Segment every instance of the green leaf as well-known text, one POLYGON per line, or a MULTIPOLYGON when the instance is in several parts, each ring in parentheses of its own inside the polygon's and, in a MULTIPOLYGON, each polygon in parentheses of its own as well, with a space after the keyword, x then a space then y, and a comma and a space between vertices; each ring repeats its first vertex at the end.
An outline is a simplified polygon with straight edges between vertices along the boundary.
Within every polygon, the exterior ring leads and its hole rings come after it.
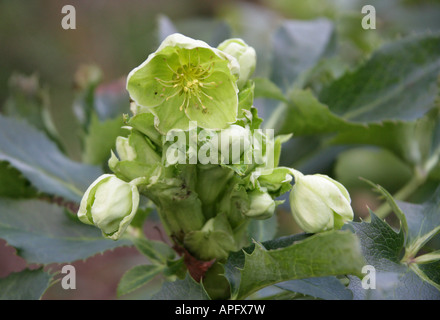
POLYGON ((0 300, 39 300, 46 290, 50 285, 52 280, 52 276, 41 268, 38 269, 32 270, 26 269, 20 272, 13 273, 4 278, 0 279, 0 300))
POLYGON ((236 256, 225 267, 225 274, 231 284, 232 297, 242 299, 262 288, 270 285, 289 280, 347 274, 359 275, 363 264, 363 260, 358 241, 352 233, 347 231, 330 231, 311 236, 306 239, 276 250, 266 248, 261 244, 256 244, 252 254, 245 253, 244 261, 236 256), (237 286, 237 273, 233 268, 240 269, 239 283, 237 286))
POLYGON ((174 258, 175 254, 170 246, 163 242, 146 239, 138 238, 133 238, 132 240, 135 246, 139 251, 141 253, 150 259, 153 263, 166 264, 167 261, 174 258))
POLYGON ((333 48, 334 26, 329 20, 321 18, 316 20, 304 21, 286 20, 281 26, 273 35, 272 43, 273 43, 273 66, 272 80, 281 88, 285 91, 290 88, 295 79, 303 72, 312 67, 322 58, 330 54, 333 48))
POLYGON ((161 290, 152 297, 153 300, 209 300, 209 297, 201 284, 196 282, 187 272, 185 279, 181 280, 177 280, 173 282, 165 282, 161 290))
POLYGON ((294 89, 288 94, 289 102, 283 106, 279 119, 282 120, 283 125, 280 130, 279 134, 286 133, 292 133, 296 136, 316 134, 322 134, 342 131, 352 127, 354 125, 342 119, 330 111, 328 107, 320 102, 313 94, 311 90, 294 89))
POLYGON ((124 274, 119 283, 117 289, 117 295, 121 296, 126 294, 137 289, 151 281, 152 279, 163 271, 164 266, 160 265, 138 265, 129 270, 124 274))
POLYGON ((0 160, 5 160, 18 170, 39 190, 46 193, 63 197, 74 202, 79 202, 84 192, 93 180, 101 174, 101 170, 97 167, 86 165, 72 161, 59 151, 56 145, 51 141, 42 133, 22 121, 16 119, 0 116, 0 160))
POLYGON ((267 78, 255 78, 251 80, 253 80, 255 85, 254 94, 254 98, 262 98, 273 99, 283 101, 287 101, 282 91, 277 85, 267 78))
POLYGON ((371 211, 371 222, 351 223, 361 243, 363 253, 368 264, 374 267, 376 271, 376 289, 371 289, 367 290, 362 288, 361 280, 351 277, 349 288, 353 291, 354 299, 395 299, 402 300, 431 299, 435 300, 440 298, 440 291, 435 288, 435 283, 428 280, 425 276, 421 277, 417 265, 409 265, 401 263, 404 247, 404 236, 403 231, 396 232, 385 222, 380 219, 371 211))
POLYGON ((37 191, 31 186, 28 180, 24 178, 20 172, 11 166, 5 161, 0 161, 0 175, 1 179, 0 188, 0 197, 21 198, 28 198, 33 197, 37 195, 37 191))
POLYGON ((9 244, 17 249, 17 254, 30 263, 38 263, 42 264, 71 262, 77 260, 84 259, 98 253, 121 246, 132 244, 127 240, 114 241, 104 238, 98 228, 83 224, 74 216, 69 213, 63 208, 57 205, 35 200, 16 200, 0 198, 0 237, 6 240, 9 244))
POLYGON ((111 154, 111 150, 114 149, 116 137, 126 134, 126 130, 121 128, 124 124, 122 116, 114 119, 110 119, 103 121, 99 121, 97 115, 92 115, 87 135, 84 138, 84 148, 82 160, 86 163, 94 165, 101 165, 109 159, 111 154))
POLYGON ((275 286, 291 292, 299 293, 311 296, 317 298, 328 300, 351 300, 353 297, 352 292, 343 285, 340 280, 333 276, 327 277, 321 277, 297 280, 292 280, 280 283, 275 286))
POLYGON ((437 78, 440 71, 440 33, 432 33, 413 36, 402 39, 395 42, 386 44, 375 52, 368 61, 353 71, 347 73, 321 90, 319 100, 328 106, 332 112, 346 120, 354 122, 365 123, 381 122, 385 120, 400 120, 411 121, 422 117, 427 111, 431 109, 438 91, 436 84, 437 78))

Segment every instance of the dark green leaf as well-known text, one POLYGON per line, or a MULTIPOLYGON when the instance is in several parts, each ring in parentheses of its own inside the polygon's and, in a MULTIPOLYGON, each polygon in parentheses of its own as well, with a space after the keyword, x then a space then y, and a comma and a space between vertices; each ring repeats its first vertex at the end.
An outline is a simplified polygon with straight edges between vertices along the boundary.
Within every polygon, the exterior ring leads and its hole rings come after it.
POLYGON ((188 273, 184 280, 177 280, 173 282, 165 282, 162 288, 158 293, 153 296, 152 300, 209 300, 209 297, 201 284, 196 282, 188 273))
POLYGON ((5 278, 0 279, 0 300, 39 300, 46 290, 50 285, 53 276, 46 272, 41 268, 34 270, 30 270, 26 269, 20 272, 13 273, 5 278))
POLYGON ((421 117, 432 108, 438 90, 436 84, 437 78, 440 71, 440 33, 411 36, 385 45, 375 52, 367 62, 354 71, 347 73, 323 89, 319 97, 320 101, 328 105, 331 111, 346 120, 363 123, 381 122, 385 120, 400 120, 411 121, 421 117))
POLYGON ((402 231, 396 232, 387 224, 371 212, 371 223, 351 223, 354 229, 361 242, 362 250, 368 264, 375 268, 376 284, 376 289, 362 289, 361 280, 351 277, 350 285, 349 287, 353 292, 355 299, 401 299, 405 300, 430 299, 440 299, 440 291, 435 288, 435 283, 428 281, 419 273, 416 265, 408 265, 401 262, 404 248, 404 235, 402 231))
POLYGON ((156 276, 162 272, 165 266, 159 265, 138 265, 127 271, 123 276, 118 284, 117 293, 118 296, 124 295, 141 287, 149 282, 156 276))
MULTIPOLYGON (((269 285, 289 280, 328 276, 333 275, 350 274, 359 275, 363 264, 363 259, 357 239, 353 234, 347 231, 331 231, 312 236, 302 241, 296 242, 281 249, 274 250, 266 248, 261 244, 257 244, 251 254, 246 253, 244 259, 237 256, 232 257, 225 266, 225 274, 231 284, 232 296, 239 299, 244 298, 256 291, 269 285), (239 285, 237 281, 238 273, 234 269, 240 268, 239 285)), ((267 246, 271 248, 271 241, 267 246)))
POLYGON ((286 290, 311 296, 322 299, 329 300, 351 300, 353 296, 350 290, 349 290, 342 284, 340 280, 333 276, 327 277, 321 277, 297 280, 292 280, 280 283, 275 286, 286 290))
POLYGON ((69 213, 63 208, 57 205, 35 200, 22 200, 0 199, 0 237, 6 240, 9 244, 17 249, 17 254, 30 263, 38 263, 42 264, 70 262, 86 258, 109 249, 131 244, 131 242, 124 240, 113 241, 103 237, 100 230, 92 226, 84 225, 74 216, 69 213))
POLYGON ((39 190, 46 193, 60 196, 75 202, 79 202, 84 192, 93 180, 97 178, 102 172, 98 167, 86 165, 72 161, 59 151, 56 145, 51 141, 42 133, 20 120, 0 116, 0 160, 5 160, 18 170, 39 190))
POLYGON ((332 51, 334 32, 334 25, 328 20, 323 18, 314 20, 304 21, 289 20, 284 22, 278 30, 273 34, 273 67, 272 80, 281 88, 285 91, 290 88, 295 79, 303 72, 315 65, 319 59, 328 55, 332 51))
POLYGON ((167 261, 174 258, 175 254, 170 246, 163 242, 146 239, 138 238, 133 238, 133 242, 135 246, 139 251, 141 253, 150 259, 153 263, 166 264, 167 261))

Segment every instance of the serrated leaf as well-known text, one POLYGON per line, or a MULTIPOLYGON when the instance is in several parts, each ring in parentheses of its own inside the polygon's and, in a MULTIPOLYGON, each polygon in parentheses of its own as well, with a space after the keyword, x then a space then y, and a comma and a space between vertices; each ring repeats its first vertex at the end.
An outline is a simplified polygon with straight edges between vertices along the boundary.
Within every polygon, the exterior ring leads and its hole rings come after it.
POLYGON ((38 269, 32 270, 26 269, 20 272, 13 273, 4 278, 0 279, 0 300, 39 300, 46 290, 50 285, 53 276, 46 272, 41 268, 38 269))
POLYGON ((354 229, 361 242, 364 256, 369 264, 384 271, 392 271, 397 263, 399 263, 403 253, 404 241, 404 234, 402 230, 397 233, 385 222, 377 217, 374 213, 371 212, 371 222, 369 223, 364 222, 360 223, 351 223, 354 229))
POLYGON ((208 300, 210 299, 208 295, 201 284, 196 282, 187 272, 185 279, 181 280, 177 280, 173 282, 165 282, 161 290, 152 297, 153 300, 208 300))
POLYGON ((103 172, 97 167, 78 163, 71 160, 61 153, 55 144, 51 141, 42 133, 22 121, 16 119, 0 116, 0 160, 5 160, 18 170, 39 190, 46 193, 60 196, 75 202, 79 202, 84 192, 93 180, 97 178, 103 172))
POLYGON ((317 298, 328 300, 351 300, 353 297, 352 292, 345 287, 337 278, 333 276, 327 277, 321 277, 297 280, 292 280, 280 283, 276 285, 278 287, 288 291, 299 293, 311 296, 317 298))
POLYGON ((260 244, 256 244, 255 248, 251 254, 246 253, 241 269, 239 260, 235 262, 235 268, 240 268, 240 278, 238 287, 236 278, 231 277, 231 275, 237 277, 237 273, 231 272, 231 266, 225 265, 225 274, 231 284, 232 296, 238 299, 244 298, 256 291, 269 285, 289 280, 328 276, 333 275, 350 274, 359 275, 363 264, 363 259, 357 239, 350 231, 331 231, 311 236, 306 239, 280 249, 272 250, 266 248, 260 244))
POLYGON ((129 270, 124 274, 119 283, 117 289, 117 295, 120 296, 124 295, 137 289, 151 281, 154 277, 161 273, 164 269, 164 266, 160 265, 138 265, 129 270))
MULTIPOLYGON (((233 293, 237 292, 240 284, 240 270, 243 269, 245 258, 245 253, 252 253, 255 249, 255 243, 247 247, 240 251, 230 253, 229 257, 224 265, 225 275, 230 284, 232 294, 233 293)), ((309 236, 305 234, 294 234, 296 235, 287 236, 263 242, 263 246, 268 250, 283 248, 289 246, 298 241, 306 239, 309 236)))
POLYGON ((435 288, 431 283, 420 277, 410 265, 409 266, 401 262, 404 246, 404 235, 402 231, 396 232, 385 222, 378 218, 374 213, 370 212, 371 216, 371 222, 351 223, 361 243, 363 253, 368 264, 375 268, 376 284, 376 289, 371 289, 367 290, 362 288, 361 280, 356 278, 351 277, 349 288, 353 291, 354 299, 396 299, 401 300, 436 299, 440 299, 440 291, 435 288))
POLYGON ((433 103, 438 91, 436 84, 437 78, 440 71, 440 34, 434 33, 408 37, 385 45, 373 53, 370 59, 355 70, 347 73, 324 88, 320 92, 319 100, 328 106, 332 112, 341 117, 352 122, 365 123, 381 122, 385 120, 399 120, 410 121, 420 118, 433 107, 433 103))
POLYGON ((98 228, 83 224, 74 216, 69 213, 63 208, 57 205, 35 200, 16 200, 0 198, 0 237, 6 240, 9 244, 17 249, 17 254, 30 263, 37 263, 42 264, 70 262, 86 258, 98 253, 124 245, 131 245, 131 241, 123 240, 114 241, 104 238, 98 228))

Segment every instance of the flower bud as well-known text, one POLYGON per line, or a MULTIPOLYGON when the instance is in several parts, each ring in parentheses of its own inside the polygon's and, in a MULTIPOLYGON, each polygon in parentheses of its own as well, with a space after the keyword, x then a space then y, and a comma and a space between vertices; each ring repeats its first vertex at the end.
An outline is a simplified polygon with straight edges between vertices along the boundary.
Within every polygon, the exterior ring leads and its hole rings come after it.
POLYGON ((80 221, 86 224, 94 225, 100 228, 105 237, 115 240, 119 239, 131 222, 137 210, 139 202, 139 194, 136 185, 128 183, 110 174, 104 174, 89 186, 82 199, 78 213, 78 217, 80 221))
POLYGON ((350 204, 351 200, 348 192, 343 185, 327 176, 319 174, 311 175, 304 175, 296 170, 292 170, 295 177, 295 183, 292 189, 289 197, 292 213, 295 220, 301 229, 308 233, 316 233, 328 230, 336 229, 340 229, 345 222, 352 220, 354 215, 350 204))
POLYGON ((222 163, 231 164, 239 164, 242 162, 240 160, 243 153, 247 152, 248 154, 251 150, 251 133, 249 129, 238 125, 231 125, 227 128, 222 130, 216 135, 212 138, 211 143, 218 148, 220 158, 222 163))
POLYGON ((149 164, 155 164, 161 161, 161 156, 158 155, 155 149, 156 148, 146 136, 136 130, 133 129, 128 138, 118 136, 116 140, 116 150, 118 154, 121 161, 137 161, 149 164))
POLYGON ((274 214, 276 206, 276 202, 272 198, 267 192, 262 192, 257 190, 253 190, 248 194, 250 202, 250 206, 249 210, 244 214, 250 218, 259 219, 268 219, 274 214))
POLYGON ((239 78, 237 82, 238 88, 241 89, 252 74, 254 72, 256 64, 256 53, 254 49, 246 44, 242 39, 234 38, 223 41, 218 47, 218 49, 236 58, 240 66, 239 78))

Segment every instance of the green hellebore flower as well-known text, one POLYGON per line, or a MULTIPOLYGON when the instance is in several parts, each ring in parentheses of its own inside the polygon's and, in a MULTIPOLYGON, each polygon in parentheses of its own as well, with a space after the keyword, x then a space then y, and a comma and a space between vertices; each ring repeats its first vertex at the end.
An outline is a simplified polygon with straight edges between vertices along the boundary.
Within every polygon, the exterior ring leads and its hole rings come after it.
POLYGON ((162 42, 157 51, 149 55, 146 61, 129 73, 127 81, 127 89, 131 98, 138 107, 136 112, 142 112, 142 107, 147 108, 156 116, 156 126, 163 135, 172 129, 188 130, 190 121, 196 121, 199 127, 213 129, 221 129, 236 121, 238 109, 238 93, 237 82, 240 67, 236 59, 228 54, 210 46, 203 41, 195 40, 180 34, 176 33, 169 36, 162 42))
POLYGON ((231 55, 237 59, 240 66, 240 72, 239 79, 237 83, 239 89, 241 89, 254 71, 256 66, 256 53, 253 47, 246 44, 242 39, 237 38, 234 38, 223 41, 218 47, 218 49, 231 55))
POLYGON ((343 185, 327 176, 319 174, 311 175, 304 175, 298 171, 291 170, 295 177, 295 183, 292 189, 289 197, 292 213, 295 220, 301 229, 308 233, 316 233, 328 230, 336 229, 340 229, 345 222, 352 220, 354 215, 350 204, 351 200, 348 192, 343 185))
POLYGON ((110 174, 104 174, 93 182, 86 191, 81 201, 78 213, 78 217, 80 221, 86 224, 94 225, 101 229, 104 236, 113 240, 119 239, 131 222, 135 215, 139 204, 139 194, 136 185, 128 183, 110 174))
POLYGON ((250 205, 249 211, 246 212, 245 215, 251 218, 258 219, 268 219, 275 213, 276 203, 268 193, 256 190, 249 192, 248 197, 249 195, 250 205))

